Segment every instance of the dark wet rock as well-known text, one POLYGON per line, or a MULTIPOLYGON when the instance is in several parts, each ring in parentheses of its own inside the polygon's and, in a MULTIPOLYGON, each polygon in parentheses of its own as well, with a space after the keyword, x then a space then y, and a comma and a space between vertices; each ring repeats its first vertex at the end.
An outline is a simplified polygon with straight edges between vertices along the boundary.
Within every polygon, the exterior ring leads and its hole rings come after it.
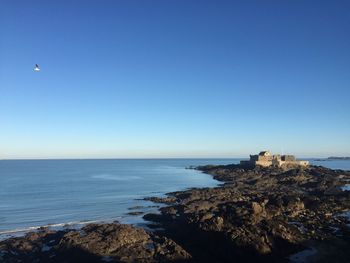
POLYGON ((89 224, 80 230, 54 231, 42 231, 30 233, 23 237, 17 238, 13 238, 0 242, 1 262, 106 262, 179 262, 188 261, 191 257, 185 250, 169 238, 164 237, 149 233, 142 229, 116 223, 109 224, 89 224))
POLYGON ((144 206, 132 206, 134 207, 129 207, 128 210, 139 210, 144 208, 144 206))
POLYGON ((138 211, 133 211, 126 214, 129 215, 135 216, 144 214, 144 212, 138 211))
MULTIPOLYGON (((214 178, 225 183, 220 187, 212 188, 194 189, 172 193, 168 195, 167 200, 172 200, 169 205, 160 209, 161 214, 146 214, 144 218, 156 223, 165 229, 161 233, 173 239, 184 247, 199 262, 231 262, 234 258, 235 262, 257 261, 276 262, 284 261, 292 254, 307 248, 307 244, 311 241, 321 244, 329 240, 341 239, 343 243, 350 245, 349 235, 345 237, 346 231, 339 235, 340 229, 347 229, 348 218, 340 215, 350 209, 350 192, 342 191, 340 187, 346 184, 350 177, 350 172, 335 170, 314 166, 302 168, 245 168, 238 165, 216 166, 211 165, 196 168, 202 171, 213 175, 214 178), (337 237, 333 230, 337 229, 337 237)), ((349 250, 341 250, 337 253, 347 254, 350 258, 349 250)))
POLYGON ((153 201, 151 202, 157 203, 172 204, 176 202, 176 198, 172 197, 147 197, 143 199, 147 201, 153 201))

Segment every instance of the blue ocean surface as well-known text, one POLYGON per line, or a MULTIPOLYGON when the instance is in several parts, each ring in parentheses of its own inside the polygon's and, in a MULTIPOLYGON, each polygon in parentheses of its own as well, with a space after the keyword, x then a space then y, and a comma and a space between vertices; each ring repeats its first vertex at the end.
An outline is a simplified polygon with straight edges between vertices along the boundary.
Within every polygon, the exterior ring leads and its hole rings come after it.
POLYGON ((176 191, 194 187, 210 187, 219 184, 211 176, 185 167, 209 164, 226 164, 238 162, 238 160, 228 159, 110 159, 104 160, 0 160, 0 234, 2 238, 22 232, 35 229, 40 226, 48 226, 59 227, 67 224, 72 225, 83 224, 87 222, 116 220, 131 223, 140 221, 141 217, 126 216, 130 207, 141 206, 153 206, 153 211, 155 203, 139 200, 148 196, 161 196, 168 192, 176 191))
POLYGON ((350 160, 346 160, 328 159, 309 159, 310 163, 314 165, 328 167, 326 168, 337 169, 346 170, 350 171, 350 160))
MULTIPOLYGON (((162 196, 166 193, 196 187, 215 187, 219 182, 215 180, 209 175, 185 167, 212 164, 223 164, 238 163, 240 159, 109 159, 107 160, 0 160, 0 238, 6 237, 44 226, 61 227, 65 225, 73 226, 82 225, 88 222, 112 221, 116 220, 127 223, 138 223, 142 221, 141 216, 137 217, 127 215, 128 212, 135 211, 153 212, 158 210, 154 203, 142 200, 142 198, 149 196, 162 196), (128 209, 136 206, 143 206, 135 210, 128 209)), ((346 160, 316 161, 310 160, 312 164, 325 166, 330 168, 350 170, 350 161, 346 160)))

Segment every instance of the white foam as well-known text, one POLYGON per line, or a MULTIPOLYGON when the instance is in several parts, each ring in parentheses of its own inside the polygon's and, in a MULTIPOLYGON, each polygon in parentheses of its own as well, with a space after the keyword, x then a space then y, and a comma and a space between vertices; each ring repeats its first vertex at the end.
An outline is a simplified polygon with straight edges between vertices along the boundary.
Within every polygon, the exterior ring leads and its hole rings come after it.
POLYGON ((94 223, 103 222, 103 220, 90 220, 88 221, 75 221, 63 223, 51 224, 46 225, 42 226, 35 226, 24 228, 19 228, 10 230, 0 231, 0 235, 4 235, 9 234, 24 232, 28 232, 40 229, 41 228, 47 228, 45 227, 52 228, 56 228, 68 226, 79 225, 83 225, 91 223, 94 223))

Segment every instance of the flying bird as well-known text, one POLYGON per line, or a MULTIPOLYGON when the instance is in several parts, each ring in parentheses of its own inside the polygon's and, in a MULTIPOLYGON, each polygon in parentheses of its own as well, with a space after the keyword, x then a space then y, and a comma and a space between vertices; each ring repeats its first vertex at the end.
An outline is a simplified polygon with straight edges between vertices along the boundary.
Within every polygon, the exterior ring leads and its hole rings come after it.
POLYGON ((38 64, 35 64, 34 71, 40 71, 40 68, 38 64))

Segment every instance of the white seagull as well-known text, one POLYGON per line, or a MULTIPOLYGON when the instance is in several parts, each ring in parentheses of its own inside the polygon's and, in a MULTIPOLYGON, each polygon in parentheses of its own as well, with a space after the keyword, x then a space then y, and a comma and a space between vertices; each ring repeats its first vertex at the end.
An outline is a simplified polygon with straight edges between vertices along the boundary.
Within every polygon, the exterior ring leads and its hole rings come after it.
POLYGON ((35 64, 34 71, 40 71, 40 68, 38 64, 35 64))

